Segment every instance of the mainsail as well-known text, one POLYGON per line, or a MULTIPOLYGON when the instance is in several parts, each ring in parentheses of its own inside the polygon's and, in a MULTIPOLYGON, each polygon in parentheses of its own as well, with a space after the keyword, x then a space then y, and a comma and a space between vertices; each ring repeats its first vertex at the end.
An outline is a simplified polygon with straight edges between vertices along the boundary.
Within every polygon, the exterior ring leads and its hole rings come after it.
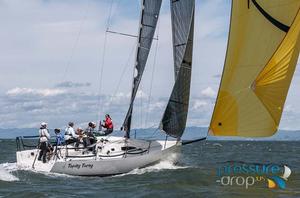
POLYGON ((171 0, 171 9, 173 40, 173 52, 174 60, 175 80, 175 84, 162 119, 160 125, 160 129, 167 133, 169 135, 176 138, 181 137, 185 129, 188 110, 189 102, 190 91, 191 73, 192 61, 193 45, 194 23, 194 18, 195 0, 171 0))
POLYGON ((132 114, 133 110, 133 106, 135 98, 145 67, 150 50, 152 43, 158 19, 161 6, 162 0, 142 0, 141 13, 140 24, 139 29, 137 49, 136 59, 135 66, 135 71, 132 90, 131 99, 128 111, 125 118, 123 125, 124 130, 127 132, 127 137, 129 137, 129 133, 130 131, 132 114))
POLYGON ((277 131, 280 121, 286 98, 293 74, 296 66, 299 53, 300 43, 299 35, 300 29, 300 15, 299 11, 300 5, 300 0, 232 0, 232 6, 231 21, 227 53, 220 87, 214 111, 209 130, 209 134, 220 136, 232 136, 255 137, 271 136, 277 131))

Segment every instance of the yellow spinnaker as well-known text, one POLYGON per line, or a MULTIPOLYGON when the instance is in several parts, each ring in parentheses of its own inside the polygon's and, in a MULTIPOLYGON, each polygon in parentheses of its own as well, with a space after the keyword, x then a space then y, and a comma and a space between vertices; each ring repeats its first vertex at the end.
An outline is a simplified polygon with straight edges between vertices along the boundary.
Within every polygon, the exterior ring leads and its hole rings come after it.
POLYGON ((227 53, 220 87, 209 130, 210 135, 223 136, 232 136, 255 137, 271 136, 277 131, 288 91, 295 69, 299 53, 300 43, 299 35, 300 29, 300 0, 232 0, 232 6, 231 21, 227 53))

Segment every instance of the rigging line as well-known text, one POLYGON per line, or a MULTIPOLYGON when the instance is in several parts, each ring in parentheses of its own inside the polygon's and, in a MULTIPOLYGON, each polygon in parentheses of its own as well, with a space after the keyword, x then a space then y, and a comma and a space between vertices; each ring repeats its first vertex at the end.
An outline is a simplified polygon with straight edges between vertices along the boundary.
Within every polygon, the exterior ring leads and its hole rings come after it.
POLYGON ((70 57, 69 58, 67 62, 66 68, 63 74, 62 79, 63 80, 64 80, 67 74, 67 73, 69 70, 71 63, 72 60, 75 52, 75 48, 76 49, 81 35, 82 29, 87 17, 89 8, 90 5, 88 4, 85 11, 84 12, 83 19, 81 20, 78 33, 75 39, 75 42, 72 48, 70 57))
MULTIPOLYGON (((101 99, 102 89, 103 79, 103 75, 105 64, 106 47, 107 43, 107 32, 106 32, 108 29, 109 28, 111 19, 112 11, 114 0, 111 0, 111 4, 110 5, 108 19, 107 17, 106 30, 104 36, 104 40, 102 54, 102 59, 100 67, 100 72, 99 74, 100 78, 99 82, 98 99, 98 104, 99 112, 96 114, 100 113, 99 114, 100 117, 103 112, 103 104, 101 99)), ((96 117, 98 116, 97 114, 96 117)))
POLYGON ((141 129, 143 125, 143 96, 142 87, 142 83, 140 86, 140 98, 141 96, 140 101, 140 112, 141 116, 140 117, 140 123, 141 127, 140 125, 141 129))
POLYGON ((133 48, 132 46, 131 52, 127 60, 126 65, 125 63, 120 77, 119 76, 119 80, 116 88, 113 95, 110 98, 109 102, 107 106, 110 106, 113 100, 113 98, 115 98, 117 94, 118 90, 119 91, 122 80, 125 75, 126 77, 125 73, 126 73, 131 60, 131 58, 135 50, 136 43, 134 43, 133 48))
MULTIPOLYGON (((134 35, 126 33, 118 32, 110 30, 105 31, 108 33, 121 35, 122 36, 126 36, 134 38, 138 38, 138 36, 136 35, 134 35)), ((154 40, 158 40, 158 38, 156 37, 151 38, 154 40)), ((149 38, 150 40, 150 37, 140 37, 143 38, 149 38)))
POLYGON ((207 139, 207 137, 202 137, 202 138, 191 140, 187 140, 182 142, 182 145, 186 145, 198 142, 203 141, 207 139))
POLYGON ((148 137, 149 139, 154 137, 154 136, 159 130, 159 128, 155 129, 156 130, 152 133, 153 134, 148 137))
MULTIPOLYGON (((155 130, 152 135, 148 136, 145 137, 149 138, 152 138, 157 132, 157 131, 161 130, 159 128, 155 128, 155 130)), ((153 128, 158 125, 156 124, 153 125, 147 128, 153 129, 151 128, 153 128)))
MULTIPOLYGON (((148 102, 146 111, 145 126, 148 124, 148 119, 151 100, 152 95, 152 91, 154 78, 155 68, 157 59, 157 55, 158 47, 159 42, 156 42, 154 55, 154 59, 152 72, 151 77, 150 86, 148 102)), ((158 20, 157 31, 157 38, 156 36, 157 40, 158 40, 160 28, 160 18, 158 19, 159 21, 158 20)))
MULTIPOLYGON (((153 138, 154 136, 157 132, 157 131, 161 130, 158 126, 153 133, 149 136, 147 137, 149 138, 153 138)), ((184 113, 177 114, 179 115, 177 116, 181 117, 185 115, 184 113)), ((165 123, 170 121, 172 119, 167 119, 169 120, 162 121, 162 123, 165 123)), ((153 125, 148 127, 148 128, 152 128, 158 125, 156 124, 153 125)), ((165 131, 164 133, 166 133, 165 131)))

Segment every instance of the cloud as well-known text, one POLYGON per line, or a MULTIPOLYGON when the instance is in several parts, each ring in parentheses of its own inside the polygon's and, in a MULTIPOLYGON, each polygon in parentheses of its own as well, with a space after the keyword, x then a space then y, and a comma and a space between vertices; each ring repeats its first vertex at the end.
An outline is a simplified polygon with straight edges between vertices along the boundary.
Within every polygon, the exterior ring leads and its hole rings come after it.
POLYGON ((12 96, 32 95, 37 95, 46 97, 50 96, 54 96, 59 95, 66 93, 66 91, 61 89, 41 89, 25 88, 21 88, 17 87, 12 89, 11 89, 6 92, 7 95, 12 96))
POLYGON ((105 102, 101 102, 107 107, 110 107, 112 105, 122 105, 129 104, 130 98, 130 93, 124 94, 126 93, 120 92, 112 96, 106 96, 105 98, 105 102))
MULTIPOLYGON (((97 122, 104 117, 105 113, 110 113, 115 123, 116 128, 119 128, 123 122, 129 106, 130 98, 130 94, 120 92, 115 94, 115 96, 107 95, 101 95, 86 91, 80 91, 73 89, 55 89, 21 88, 17 87, 9 90, 3 95, 0 94, 0 121, 1 119, 0 128, 37 127, 40 122, 44 121, 48 122, 51 128, 60 127, 64 127, 67 122, 72 121, 76 123, 86 123, 90 121, 95 121, 97 122)), ((147 112, 149 112, 149 122, 154 122, 152 118, 157 118, 158 120, 154 119, 157 123, 160 118, 157 108, 161 107, 159 99, 153 99, 148 109, 147 103, 148 101, 148 96, 144 91, 139 90, 134 108, 134 112, 133 127, 141 127, 140 120, 141 118, 144 126, 147 112)))
POLYGON ((212 76, 214 77, 212 78, 215 78, 220 79, 222 75, 221 74, 217 74, 212 76))
POLYGON ((190 107, 188 115, 187 126, 202 126, 207 127, 209 124, 214 107, 214 99, 209 97, 203 96, 198 97, 193 96, 190 102, 190 107))
POLYGON ((295 105, 289 104, 285 104, 283 111, 283 115, 284 114, 289 116, 290 115, 300 114, 300 112, 299 112, 297 107, 295 105))
POLYGON ((55 87, 62 88, 73 88, 86 87, 90 87, 91 85, 92 84, 88 82, 82 83, 69 81, 65 81, 60 83, 59 83, 55 85, 55 87))
POLYGON ((201 100, 196 100, 193 105, 192 109, 195 110, 202 109, 208 105, 209 104, 205 101, 201 100))
POLYGON ((298 76, 299 78, 300 74, 300 62, 299 64, 300 60, 299 58, 297 65, 296 64, 295 76, 298 76))
POLYGON ((6 95, 1 95, 0 100, 0 106, 5 108, 0 108, 0 118, 2 121, 0 127, 5 128, 11 128, 28 126, 32 126, 36 123, 39 123, 45 121, 49 123, 51 127, 63 127, 68 121, 73 120, 77 122, 82 122, 92 120, 99 116, 99 112, 98 99, 101 97, 92 93, 86 93, 69 90, 68 92, 62 91, 58 91, 54 89, 48 89, 20 88, 18 89, 9 90, 6 95))
POLYGON ((138 90, 136 96, 137 99, 142 99, 140 98, 144 99, 147 99, 149 97, 148 94, 141 90, 138 90))
POLYGON ((153 112, 155 111, 164 109, 166 107, 167 101, 157 101, 155 102, 150 104, 149 107, 149 112, 153 112))
POLYGON ((211 98, 215 98, 216 97, 216 93, 211 87, 207 87, 207 88, 201 91, 201 94, 205 97, 211 98))
POLYGON ((199 35, 201 38, 208 39, 208 38, 213 39, 226 36, 226 32, 228 31, 228 19, 227 17, 230 12, 229 5, 230 7, 230 3, 225 1, 204 1, 200 3, 196 3, 197 8, 196 11, 196 17, 201 17, 202 21, 201 19, 202 25, 200 26, 201 32, 200 30, 199 35))

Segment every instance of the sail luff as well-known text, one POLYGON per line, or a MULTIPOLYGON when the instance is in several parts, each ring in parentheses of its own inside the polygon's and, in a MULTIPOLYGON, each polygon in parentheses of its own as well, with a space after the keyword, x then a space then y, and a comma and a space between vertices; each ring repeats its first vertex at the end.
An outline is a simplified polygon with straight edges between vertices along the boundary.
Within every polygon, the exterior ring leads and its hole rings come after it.
POLYGON ((134 76, 132 86, 131 98, 129 108, 126 115, 125 119, 123 123, 123 127, 126 132, 126 136, 129 137, 130 130, 131 126, 131 122, 133 110, 133 106, 134 102, 142 77, 150 50, 152 43, 156 27, 158 19, 161 6, 162 0, 142 0, 141 9, 141 13, 139 31, 137 45, 136 56, 134 70, 134 76))
POLYGON ((176 138, 180 138, 183 133, 185 128, 189 104, 190 88, 191 79, 192 59, 193 47, 194 25, 194 20, 195 0, 171 0, 172 31, 173 35, 173 47, 174 65, 175 83, 170 97, 166 108, 160 123, 160 129, 169 135, 176 138))
POLYGON ((275 0, 271 1, 253 0, 232 0, 232 8, 231 21, 228 45, 223 73, 214 111, 209 129, 210 135, 231 136, 255 137, 272 136, 278 129, 285 102, 296 65, 299 54, 299 50, 300 14, 299 15, 300 2, 296 0, 275 0))
MULTIPOLYGON (((227 59, 229 51, 229 44, 231 36, 231 34, 230 36, 232 24, 233 14, 233 0, 231 2, 230 23, 229 24, 229 31, 227 41, 227 45, 225 58, 225 62, 224 65, 227 62, 227 59)), ((213 111, 209 126, 213 125, 212 124, 212 122, 216 112, 216 104, 218 100, 220 94, 221 88, 222 83, 224 79, 223 80, 225 71, 225 66, 224 66, 222 72, 220 83, 219 82, 219 87, 213 111)), ((207 132, 207 135, 213 135, 213 131, 212 133, 210 127, 207 132)), ((248 0, 247 5, 249 9, 250 7, 250 0, 248 0)))

